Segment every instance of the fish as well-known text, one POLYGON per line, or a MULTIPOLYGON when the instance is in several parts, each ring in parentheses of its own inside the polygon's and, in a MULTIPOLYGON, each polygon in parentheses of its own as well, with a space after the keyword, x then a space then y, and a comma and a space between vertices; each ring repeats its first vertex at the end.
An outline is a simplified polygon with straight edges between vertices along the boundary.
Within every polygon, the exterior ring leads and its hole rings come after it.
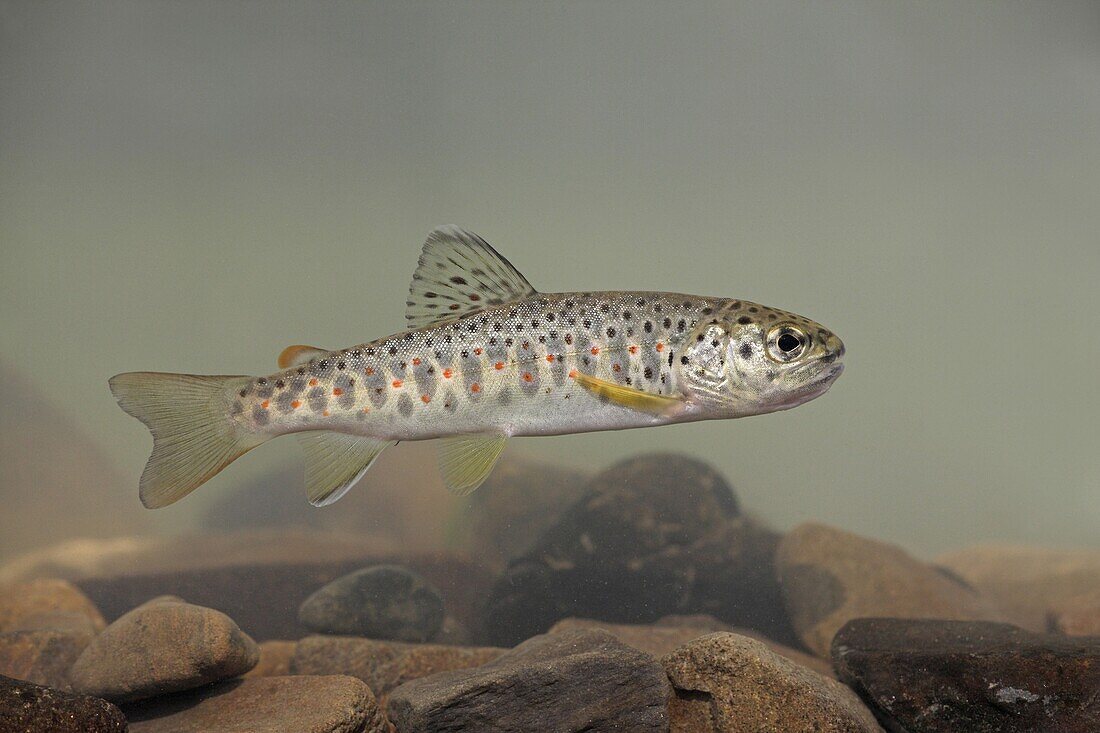
POLYGON ((138 485, 143 505, 159 509, 180 500, 250 450, 278 436, 296 434, 304 448, 306 493, 311 504, 324 507, 340 499, 365 473, 383 450, 401 441, 439 439, 439 465, 446 487, 461 496, 470 493, 487 478, 509 437, 572 434, 757 415, 796 407, 823 394, 843 371, 844 344, 833 332, 804 316, 741 299, 646 291, 538 292, 514 266, 478 235, 453 225, 433 229, 424 244, 406 301, 407 330, 338 351, 296 344, 285 349, 278 358, 279 371, 265 376, 214 376, 132 371, 111 377, 109 385, 122 410, 146 424, 155 443, 138 485))

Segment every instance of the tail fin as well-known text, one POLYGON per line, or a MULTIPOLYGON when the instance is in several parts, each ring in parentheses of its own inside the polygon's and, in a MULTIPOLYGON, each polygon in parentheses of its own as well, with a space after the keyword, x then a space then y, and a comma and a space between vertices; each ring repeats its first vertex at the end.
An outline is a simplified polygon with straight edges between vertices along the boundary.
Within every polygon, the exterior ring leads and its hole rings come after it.
POLYGON ((143 372, 118 374, 109 380, 110 388, 123 410, 141 421, 149 428, 154 440, 153 449, 140 480, 140 499, 147 508, 160 508, 174 503, 214 476, 234 460, 264 441, 263 437, 240 432, 228 416, 232 392, 247 383, 251 378, 244 376, 204 376, 143 372))

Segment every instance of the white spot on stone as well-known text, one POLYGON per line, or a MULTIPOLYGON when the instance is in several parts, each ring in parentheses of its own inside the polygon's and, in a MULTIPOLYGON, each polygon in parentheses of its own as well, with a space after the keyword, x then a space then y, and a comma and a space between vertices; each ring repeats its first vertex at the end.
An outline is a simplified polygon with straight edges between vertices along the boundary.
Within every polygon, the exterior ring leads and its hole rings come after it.
POLYGON ((1031 703, 1039 700, 1040 696, 1025 690, 1012 687, 1005 687, 998 689, 995 693, 995 697, 998 702, 1007 704, 1016 703, 1022 701, 1031 703))

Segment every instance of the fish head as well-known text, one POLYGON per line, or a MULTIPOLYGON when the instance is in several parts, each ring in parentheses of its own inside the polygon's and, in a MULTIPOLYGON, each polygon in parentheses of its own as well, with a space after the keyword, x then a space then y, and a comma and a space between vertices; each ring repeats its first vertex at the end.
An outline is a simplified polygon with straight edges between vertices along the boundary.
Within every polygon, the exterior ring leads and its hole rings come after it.
POLYGON ((738 306, 715 309, 722 315, 701 321, 689 334, 674 364, 678 380, 689 398, 709 411, 725 416, 747 416, 792 408, 822 395, 843 371, 844 344, 836 335, 820 324, 792 313, 743 301, 730 301, 738 306))

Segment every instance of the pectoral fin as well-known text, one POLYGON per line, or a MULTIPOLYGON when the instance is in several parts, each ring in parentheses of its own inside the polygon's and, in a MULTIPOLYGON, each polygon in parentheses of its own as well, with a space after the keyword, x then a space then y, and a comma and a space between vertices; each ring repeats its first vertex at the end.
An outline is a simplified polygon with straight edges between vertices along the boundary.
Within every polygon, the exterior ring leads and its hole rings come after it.
POLYGON ((306 483, 309 501, 316 506, 325 506, 338 500, 362 477, 380 453, 395 442, 361 436, 351 435, 330 431, 310 431, 299 434, 299 439, 306 453, 306 483))
POLYGON ((675 413, 684 406, 684 402, 681 398, 654 394, 587 375, 578 373, 575 377, 576 382, 594 395, 605 398, 615 404, 655 415, 668 416, 675 413))
POLYGON ((445 437, 441 441, 439 452, 439 462, 444 483, 449 490, 460 496, 468 495, 481 485, 492 470, 505 444, 506 437, 502 435, 491 435, 476 434, 445 437))

